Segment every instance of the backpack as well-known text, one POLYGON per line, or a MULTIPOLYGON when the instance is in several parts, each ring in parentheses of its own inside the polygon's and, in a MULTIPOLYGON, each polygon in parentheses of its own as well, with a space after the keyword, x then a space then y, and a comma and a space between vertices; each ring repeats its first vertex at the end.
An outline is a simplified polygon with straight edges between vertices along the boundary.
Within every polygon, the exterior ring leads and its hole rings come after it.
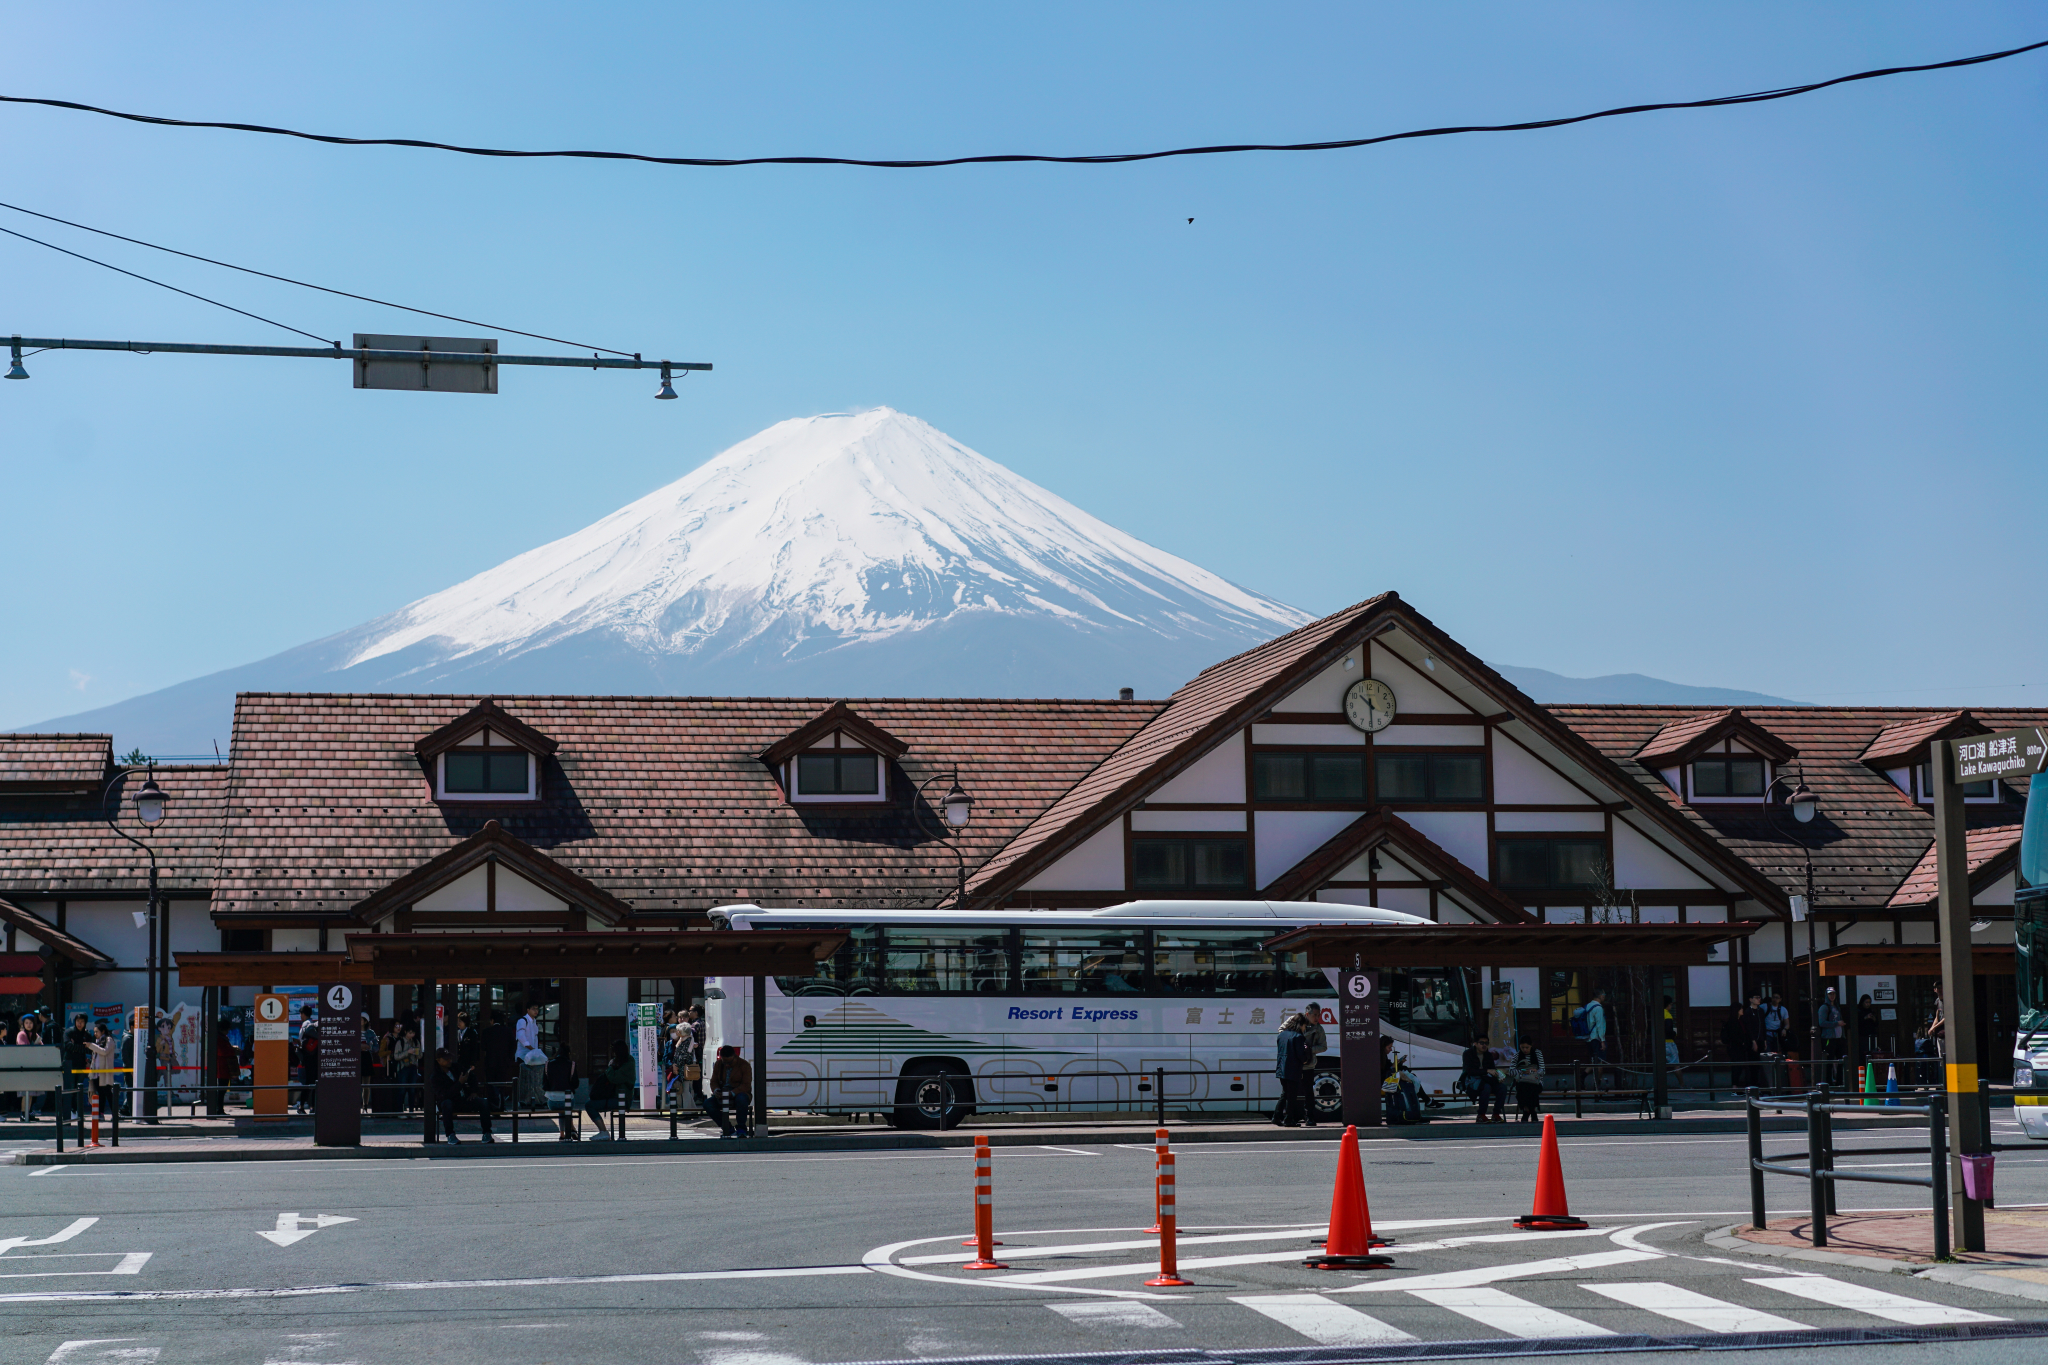
POLYGON ((1580 1006, 1570 1017, 1570 1028, 1573 1038, 1584 1040, 1591 1038, 1591 1027, 1588 1015, 1591 1004, 1580 1006))

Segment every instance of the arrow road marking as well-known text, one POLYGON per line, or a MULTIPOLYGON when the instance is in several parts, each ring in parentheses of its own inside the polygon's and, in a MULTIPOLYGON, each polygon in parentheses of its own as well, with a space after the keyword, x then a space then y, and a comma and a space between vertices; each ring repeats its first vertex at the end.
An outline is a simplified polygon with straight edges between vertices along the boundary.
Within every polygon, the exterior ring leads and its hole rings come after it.
POLYGON ((75 1237, 100 1220, 96 1217, 84 1217, 76 1220, 59 1232, 50 1237, 38 1239, 24 1236, 0 1239, 0 1255, 21 1246, 43 1246, 61 1243, 75 1237))
POLYGON ((274 1230, 261 1230, 256 1234, 282 1247, 289 1246, 325 1228, 358 1220, 352 1217, 320 1214, 307 1216, 294 1212, 282 1212, 278 1216, 274 1230))

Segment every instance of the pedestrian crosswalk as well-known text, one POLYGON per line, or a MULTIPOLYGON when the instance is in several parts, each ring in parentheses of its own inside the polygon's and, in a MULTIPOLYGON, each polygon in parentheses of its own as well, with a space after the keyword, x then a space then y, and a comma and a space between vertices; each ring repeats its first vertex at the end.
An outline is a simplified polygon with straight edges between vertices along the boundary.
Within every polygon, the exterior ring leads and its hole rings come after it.
POLYGON ((1415 1340, 1413 1335, 1352 1307, 1313 1293, 1238 1296, 1231 1301, 1243 1305, 1319 1344, 1336 1346, 1373 1344, 1415 1340))

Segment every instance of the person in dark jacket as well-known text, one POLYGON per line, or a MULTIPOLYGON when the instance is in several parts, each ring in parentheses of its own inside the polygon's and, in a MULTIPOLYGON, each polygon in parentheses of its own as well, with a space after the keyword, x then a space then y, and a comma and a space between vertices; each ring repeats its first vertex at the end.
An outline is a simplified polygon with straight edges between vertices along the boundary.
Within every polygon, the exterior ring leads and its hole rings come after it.
POLYGON ((610 1111, 623 1107, 623 1100, 634 1079, 635 1072, 632 1059, 624 1040, 613 1040, 606 1068, 592 1079, 586 1112, 596 1126, 598 1140, 610 1139, 605 1116, 610 1111))
POLYGON ((574 1127, 574 1111, 582 1106, 579 1101, 587 1102, 587 1088, 583 1097, 577 1095, 581 1087, 577 1066, 566 1044, 559 1044, 553 1057, 546 1063, 543 1079, 544 1094, 562 1096, 558 1114, 560 1139, 566 1141, 581 1140, 574 1127))
POLYGON ((721 1128, 721 1137, 752 1137, 749 1121, 752 1096, 752 1068, 741 1056, 736 1045, 719 1047, 709 1084, 710 1097, 716 1102, 713 1113, 721 1128))
POLYGON ((1300 1015, 1290 1015, 1275 1033, 1275 1075, 1280 1084, 1280 1097, 1272 1116, 1272 1121, 1281 1127, 1301 1126, 1306 1089, 1308 1044, 1300 1015))
POLYGON ((317 1105, 317 1085, 319 1070, 318 1054, 320 1030, 310 1007, 302 1007, 299 1044, 299 1060, 300 1088, 298 1098, 298 1113, 312 1113, 317 1105))
POLYGON ((1476 1101, 1476 1123, 1504 1122, 1505 1086, 1496 1074, 1488 1036, 1481 1034, 1463 1051, 1458 1088, 1476 1101), (1489 1118, 1489 1100, 1493 1112, 1489 1118))
POLYGON ((511 1092, 511 1083, 517 1078, 516 1041, 514 1030, 486 1006, 479 1012, 484 1024, 479 1033, 481 1078, 490 1085, 493 1098, 502 1102, 511 1092))
MULTIPOLYGON (((73 1113, 83 1113, 86 1107, 86 1072, 92 1063, 91 1035, 87 1025, 87 1017, 82 1013, 73 1016, 72 1027, 64 1035, 62 1049, 64 1071, 63 1090, 70 1098, 73 1113)), ((64 1117, 63 1109, 60 1104, 59 1119, 64 1117)))

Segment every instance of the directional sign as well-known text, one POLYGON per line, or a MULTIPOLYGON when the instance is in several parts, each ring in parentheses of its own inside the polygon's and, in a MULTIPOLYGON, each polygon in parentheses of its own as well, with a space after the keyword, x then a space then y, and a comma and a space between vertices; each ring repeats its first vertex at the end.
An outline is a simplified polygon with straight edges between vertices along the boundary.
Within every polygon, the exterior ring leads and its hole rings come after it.
POLYGON ((2041 773, 2048 764, 2048 731, 2038 728, 2025 728, 1954 740, 1951 745, 1955 758, 1955 780, 1960 783, 1975 782, 2004 777, 2028 776, 2041 773))
POLYGON ((278 1215, 274 1229, 258 1231, 258 1235, 281 1247, 289 1246, 325 1228, 358 1220, 352 1217, 320 1214, 302 1215, 296 1212, 283 1212, 278 1215))

